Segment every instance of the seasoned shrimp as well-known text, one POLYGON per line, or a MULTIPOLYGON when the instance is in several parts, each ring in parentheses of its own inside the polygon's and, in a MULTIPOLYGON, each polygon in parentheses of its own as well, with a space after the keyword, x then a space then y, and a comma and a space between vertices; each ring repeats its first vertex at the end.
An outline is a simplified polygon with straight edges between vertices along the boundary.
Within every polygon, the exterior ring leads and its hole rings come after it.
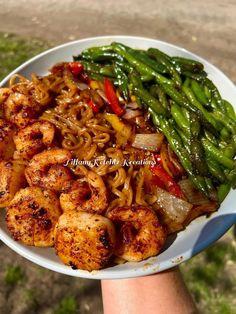
POLYGON ((0 207, 4 207, 9 205, 10 202, 13 198, 16 192, 21 188, 25 187, 26 185, 26 180, 24 175, 25 167, 24 165, 15 160, 9 160, 5 161, 0 161, 0 207))
POLYGON ((7 226, 14 239, 30 246, 49 247, 54 245, 54 232, 55 226, 58 221, 61 211, 57 197, 52 191, 44 190, 38 187, 28 187, 19 191, 18 191, 8 207, 7 208, 6 220, 7 226))
POLYGON ((3 104, 4 117, 9 121, 11 122, 20 128, 24 127, 33 119, 37 117, 39 110, 39 105, 31 98, 30 97, 18 92, 12 92, 7 98, 3 104))
POLYGON ((90 271, 103 268, 108 262, 114 250, 116 237, 115 234, 115 229, 111 221, 107 218, 97 214, 92 214, 80 211, 67 211, 61 215, 55 230, 55 245, 56 253, 65 264, 70 266, 75 269, 82 269, 90 271))
POLYGON ((0 106, 2 105, 9 96, 11 92, 11 89, 9 88, 0 88, 0 106))
POLYGON ((12 157, 15 149, 15 145, 13 139, 13 138, 15 131, 14 125, 3 119, 0 119, 0 159, 5 159, 5 160, 12 157))
POLYGON ((25 173, 26 179, 30 186, 37 186, 55 191, 60 192, 65 183, 73 178, 71 170, 62 164, 66 162, 71 158, 71 153, 65 149, 52 149, 50 150, 46 150, 34 156, 26 168, 25 173))
POLYGON ((16 146, 16 151, 14 155, 14 159, 19 159, 23 158, 28 160, 32 158, 36 154, 40 152, 46 148, 52 145, 55 133, 55 127, 52 123, 45 121, 37 121, 29 124, 24 128, 19 131, 14 137, 14 142, 16 146))
POLYGON ((88 212, 101 214, 106 209, 108 204, 107 199, 107 191, 104 183, 101 177, 94 172, 93 171, 89 171, 86 177, 86 181, 82 179, 75 181, 71 181, 66 184, 62 191, 62 193, 60 196, 60 203, 63 211, 72 210, 79 210, 88 212))
POLYGON ((149 257, 157 255, 163 246, 165 242, 167 235, 166 231, 159 221, 155 212, 151 208, 137 205, 134 205, 130 207, 117 207, 108 212, 107 216, 114 224, 117 229, 117 243, 114 254, 128 261, 135 261, 135 262, 143 260, 149 257))

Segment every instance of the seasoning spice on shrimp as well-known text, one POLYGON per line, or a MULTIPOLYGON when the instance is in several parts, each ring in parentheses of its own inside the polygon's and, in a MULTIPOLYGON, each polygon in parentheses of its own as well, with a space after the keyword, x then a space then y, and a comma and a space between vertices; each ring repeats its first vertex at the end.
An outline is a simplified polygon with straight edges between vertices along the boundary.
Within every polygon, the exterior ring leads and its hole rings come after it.
POLYGON ((6 206, 6 223, 13 238, 27 245, 40 246, 54 246, 56 253, 65 265, 90 271, 107 267, 111 261, 137 262, 158 254, 163 250, 168 234, 182 230, 196 217, 217 210, 231 188, 236 186, 235 142, 236 132, 236 121, 232 106, 222 98, 214 84, 206 76, 203 65, 199 62, 178 57, 171 57, 155 49, 142 51, 125 46, 119 43, 113 43, 104 47, 88 48, 70 62, 62 62, 53 66, 48 74, 40 77, 33 73, 30 80, 18 75, 13 75, 8 87, 0 88, 0 109, 2 113, 0 123, 0 206, 6 206))

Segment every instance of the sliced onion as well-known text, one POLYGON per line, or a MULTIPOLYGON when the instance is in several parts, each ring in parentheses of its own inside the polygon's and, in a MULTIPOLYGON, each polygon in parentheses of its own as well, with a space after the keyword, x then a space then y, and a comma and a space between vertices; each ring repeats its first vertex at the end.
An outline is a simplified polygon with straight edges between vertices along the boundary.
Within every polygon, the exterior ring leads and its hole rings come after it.
POLYGON ((132 144, 133 147, 145 150, 152 151, 157 151, 159 150, 164 138, 163 134, 161 133, 154 133, 150 134, 136 134, 134 140, 132 144))
POLYGON ((127 104, 127 108, 134 109, 138 109, 139 107, 137 103, 138 102, 132 102, 127 104))
POLYGON ((208 202, 200 205, 197 205, 193 207, 185 220, 184 224, 187 225, 193 220, 198 217, 202 215, 211 213, 216 211, 219 206, 219 203, 215 201, 212 201, 208 200, 208 202))
POLYGON ((84 90, 89 88, 90 87, 86 84, 81 82, 78 82, 77 85, 80 90, 84 90))
POLYGON ((104 91, 100 89, 97 89, 96 91, 103 100, 107 103, 108 103, 108 100, 104 91))
POLYGON ((180 180, 178 183, 188 200, 191 204, 196 205, 200 205, 205 204, 209 202, 209 199, 196 189, 190 180, 191 179, 183 179, 185 180, 180 180))
POLYGON ((178 224, 182 224, 185 220, 186 218, 189 214, 193 206, 193 205, 186 201, 182 199, 178 198, 170 193, 162 189, 157 187, 155 191, 156 191, 155 194, 157 197, 156 205, 162 212, 165 221, 173 221, 178 224))
POLYGON ((142 114, 143 113, 139 110, 136 110, 126 109, 125 114, 121 117, 128 120, 129 119, 135 118, 136 117, 142 114))

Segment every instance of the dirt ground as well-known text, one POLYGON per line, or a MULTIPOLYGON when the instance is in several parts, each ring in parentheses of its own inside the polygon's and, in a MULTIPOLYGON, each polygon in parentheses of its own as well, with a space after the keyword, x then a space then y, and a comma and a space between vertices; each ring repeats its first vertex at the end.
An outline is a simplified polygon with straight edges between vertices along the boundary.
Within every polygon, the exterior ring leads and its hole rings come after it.
MULTIPOLYGON (((50 41, 54 45, 77 39, 100 35, 134 35, 154 38, 173 43, 192 51, 207 59, 218 67, 236 83, 235 59, 236 53, 236 0, 207 0, 189 1, 167 0, 163 1, 143 0, 98 1, 94 0, 53 0, 49 1, 45 0, 0 0, 0 31, 17 34, 26 37, 36 37, 50 41)), ((73 296, 78 304, 79 314, 87 313, 98 314, 102 313, 102 307, 99 281, 94 281, 74 278, 61 275, 41 268, 22 258, 10 250, 0 241, 0 314, 51 314, 64 297, 73 296), (12 286, 5 283, 7 268, 10 265, 20 265, 23 272, 22 279, 12 286)), ((59 312, 69 314, 69 312, 59 312)))
POLYGON ((164 0, 122 0, 118 1, 106 0, 101 1, 91 0, 49 0, 6 0, 0 0, 0 31, 35 37, 44 38, 55 43, 61 43, 76 39, 100 35, 134 35, 154 38, 176 44, 197 53, 222 69, 235 83, 236 81, 235 63, 236 49, 236 42, 235 38, 236 28, 236 2, 232 0, 197 0, 164 0))

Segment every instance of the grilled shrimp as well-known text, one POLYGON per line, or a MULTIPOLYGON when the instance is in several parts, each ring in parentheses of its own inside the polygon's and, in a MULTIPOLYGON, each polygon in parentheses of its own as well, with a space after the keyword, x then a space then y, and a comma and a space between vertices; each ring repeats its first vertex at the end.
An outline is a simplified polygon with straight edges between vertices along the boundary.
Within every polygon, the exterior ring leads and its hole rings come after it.
POLYGON ((24 127, 33 119, 37 117, 39 110, 39 106, 32 97, 31 99, 30 97, 18 92, 12 92, 7 98, 3 104, 4 117, 9 121, 11 122, 20 128, 24 127))
POLYGON ((107 191, 104 183, 101 177, 94 172, 90 170, 87 175, 86 180, 80 179, 76 181, 71 181, 66 184, 62 191, 62 193, 60 196, 60 203, 63 211, 72 210, 77 210, 101 214, 106 208, 108 204, 107 199, 107 191))
POLYGON ((26 179, 30 186, 37 186, 55 191, 60 192, 65 183, 73 178, 70 169, 62 164, 66 162, 71 158, 71 153, 64 149, 52 149, 50 150, 46 150, 34 156, 31 160, 26 168, 25 173, 26 179))
POLYGON ((13 139, 14 134, 15 130, 14 129, 14 125, 3 119, 0 119, 0 159, 7 159, 12 157, 15 149, 15 145, 13 139))
POLYGON ((0 207, 4 207, 9 205, 10 202, 13 198, 16 192, 21 188, 25 187, 26 185, 26 180, 24 175, 25 167, 25 166, 15 160, 9 160, 5 161, 0 161, 0 207))
POLYGON ((15 241, 20 241, 26 245, 42 247, 49 247, 54 245, 54 232, 55 226, 58 221, 61 211, 57 197, 52 191, 42 189, 38 187, 29 187, 19 190, 7 208, 6 220, 7 226, 15 241))
POLYGON ((11 89, 9 88, 0 88, 0 106, 4 103, 9 96, 11 92, 11 89))
POLYGON ((135 261, 135 262, 143 260, 149 257, 157 255, 163 246, 165 242, 167 234, 166 231, 160 223, 154 211, 148 207, 134 205, 130 207, 117 207, 108 212, 107 216, 115 225, 117 232, 117 243, 114 254, 128 261, 135 261))
POLYGON ((43 150, 47 147, 51 146, 54 138, 55 132, 55 128, 53 124, 49 122, 45 121, 37 121, 29 124, 24 128, 19 130, 19 131, 14 137, 14 142, 16 146, 16 151, 14 155, 14 159, 22 158, 26 159, 30 159, 36 154, 43 150))
POLYGON ((66 265, 69 265, 76 270, 77 268, 87 270, 89 271, 101 269, 107 264, 114 250, 116 237, 115 236, 115 229, 111 221, 105 217, 97 214, 92 214, 80 211, 67 211, 61 215, 55 230, 55 246, 56 252, 59 257, 66 265))

